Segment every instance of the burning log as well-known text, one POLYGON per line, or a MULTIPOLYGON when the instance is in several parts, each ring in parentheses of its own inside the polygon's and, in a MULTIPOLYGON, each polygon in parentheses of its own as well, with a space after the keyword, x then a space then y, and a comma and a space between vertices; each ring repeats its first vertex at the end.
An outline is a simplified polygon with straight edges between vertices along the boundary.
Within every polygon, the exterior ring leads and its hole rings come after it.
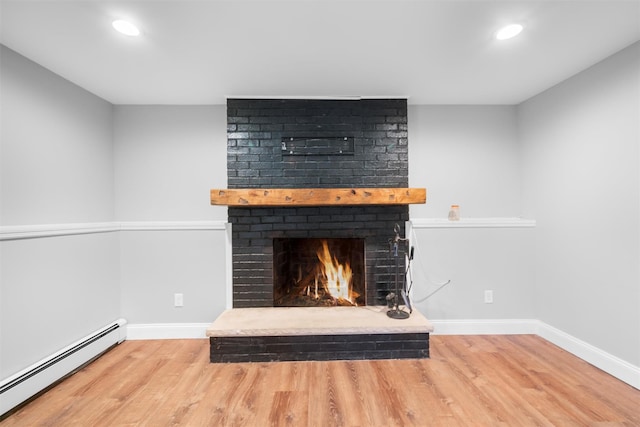
POLYGON ((275 288, 280 292, 274 295, 274 303, 278 306, 353 306, 358 305, 356 301, 360 295, 352 287, 353 273, 349 259, 338 259, 337 255, 333 254, 327 241, 318 239, 318 245, 308 252, 303 252, 304 256, 298 258, 294 264, 289 266, 289 274, 283 277, 288 277, 287 282, 275 288))

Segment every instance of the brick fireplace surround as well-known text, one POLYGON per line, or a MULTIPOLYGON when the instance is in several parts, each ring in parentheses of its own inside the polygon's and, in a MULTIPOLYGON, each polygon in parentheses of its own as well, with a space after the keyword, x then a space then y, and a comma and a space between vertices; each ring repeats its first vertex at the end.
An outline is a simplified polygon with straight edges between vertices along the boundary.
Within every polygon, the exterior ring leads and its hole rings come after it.
MULTIPOLYGON (((211 362, 242 362, 246 361, 422 358, 429 356, 429 333, 433 327, 416 311, 409 321, 389 319, 385 313, 386 296, 395 286, 395 260, 390 256, 389 241, 394 235, 394 225, 399 224, 403 236, 405 222, 409 220, 408 204, 397 205, 333 206, 276 206, 270 207, 228 206, 228 219, 232 227, 233 309, 222 314, 206 332, 210 339, 211 362), (337 311, 327 308, 273 307, 273 241, 280 238, 359 238, 365 241, 366 307, 336 307, 337 311), (325 310, 343 316, 345 310, 358 310, 356 316, 377 316, 374 323, 382 322, 379 332, 366 327, 370 321, 359 319, 362 329, 337 328, 328 333, 317 332, 318 327, 333 321, 321 320, 325 310), (268 325, 281 323, 295 313, 302 314, 300 322, 313 325, 314 333, 307 333, 310 329, 299 324, 274 334, 268 325)), ((407 104, 405 99, 319 100, 227 99, 228 137, 227 157, 228 189, 408 188, 408 153, 407 104)))
MULTIPOLYGON (((229 99, 227 103, 228 127, 228 188, 309 188, 408 187, 408 152, 407 105, 405 99, 361 100, 269 100, 229 99), (311 140, 329 141, 328 146, 304 144, 311 140), (295 141, 294 149, 283 149, 283 141, 295 141), (351 144, 346 147, 339 144, 346 139, 351 144), (332 144, 343 150, 331 150, 332 144)), ((227 213, 232 226, 233 274, 233 308, 273 306, 273 238, 365 238, 367 305, 382 305, 394 285, 394 261, 390 259, 388 239, 392 237, 395 223, 399 224, 404 235, 404 224, 409 218, 408 205, 387 206, 333 206, 255 208, 231 206, 227 213)))

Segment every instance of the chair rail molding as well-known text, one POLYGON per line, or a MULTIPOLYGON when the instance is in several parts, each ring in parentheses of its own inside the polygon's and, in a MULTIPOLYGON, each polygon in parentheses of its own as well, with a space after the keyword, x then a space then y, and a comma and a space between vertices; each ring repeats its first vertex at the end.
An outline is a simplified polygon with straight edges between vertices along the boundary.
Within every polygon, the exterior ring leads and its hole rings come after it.
POLYGON ((449 220, 445 218, 413 218, 410 220, 414 229, 441 228, 531 228, 536 227, 536 221, 532 219, 527 219, 516 217, 484 217, 482 218, 462 218, 456 221, 449 220))
POLYGON ((178 231, 201 230, 217 230, 224 231, 225 227, 226 221, 151 221, 119 222, 78 223, 41 224, 29 225, 0 226, 0 241, 5 241, 51 237, 127 231, 178 231))

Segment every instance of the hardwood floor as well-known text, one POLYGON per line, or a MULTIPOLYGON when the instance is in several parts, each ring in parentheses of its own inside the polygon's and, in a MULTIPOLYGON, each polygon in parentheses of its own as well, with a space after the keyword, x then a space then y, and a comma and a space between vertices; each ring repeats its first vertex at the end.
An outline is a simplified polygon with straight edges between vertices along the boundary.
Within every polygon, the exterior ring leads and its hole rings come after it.
POLYGON ((211 364, 208 360, 209 344, 204 340, 127 341, 14 413, 0 424, 8 426, 363 426, 640 426, 640 391, 616 379, 537 336, 527 335, 497 336, 445 336, 431 335, 431 359, 415 360, 249 363, 237 364, 211 364))

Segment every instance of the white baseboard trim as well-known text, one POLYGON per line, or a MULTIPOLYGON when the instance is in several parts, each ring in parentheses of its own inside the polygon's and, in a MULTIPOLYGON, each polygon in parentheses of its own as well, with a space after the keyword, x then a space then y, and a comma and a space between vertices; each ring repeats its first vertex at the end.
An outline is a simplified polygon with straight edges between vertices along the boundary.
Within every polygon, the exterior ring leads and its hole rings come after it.
MULTIPOLYGON (((539 321, 534 319, 507 319, 469 320, 463 319, 461 320, 430 320, 434 327, 433 335, 496 335, 519 334, 537 334, 539 321)), ((206 330, 211 323, 153 323, 151 324, 127 324, 127 340, 174 339, 206 338, 206 330)))
POLYGON ((628 362, 610 354, 590 344, 553 327, 543 322, 539 322, 537 335, 593 365, 626 383, 640 390, 640 367, 635 366, 628 362))
POLYGON ((534 319, 465 319, 443 320, 430 320, 434 327, 433 335, 497 335, 520 334, 536 334, 537 332, 539 321, 534 319))
POLYGON ((164 339, 206 339, 206 330, 212 323, 157 323, 155 324, 131 324, 127 325, 127 340, 141 340, 164 339))

